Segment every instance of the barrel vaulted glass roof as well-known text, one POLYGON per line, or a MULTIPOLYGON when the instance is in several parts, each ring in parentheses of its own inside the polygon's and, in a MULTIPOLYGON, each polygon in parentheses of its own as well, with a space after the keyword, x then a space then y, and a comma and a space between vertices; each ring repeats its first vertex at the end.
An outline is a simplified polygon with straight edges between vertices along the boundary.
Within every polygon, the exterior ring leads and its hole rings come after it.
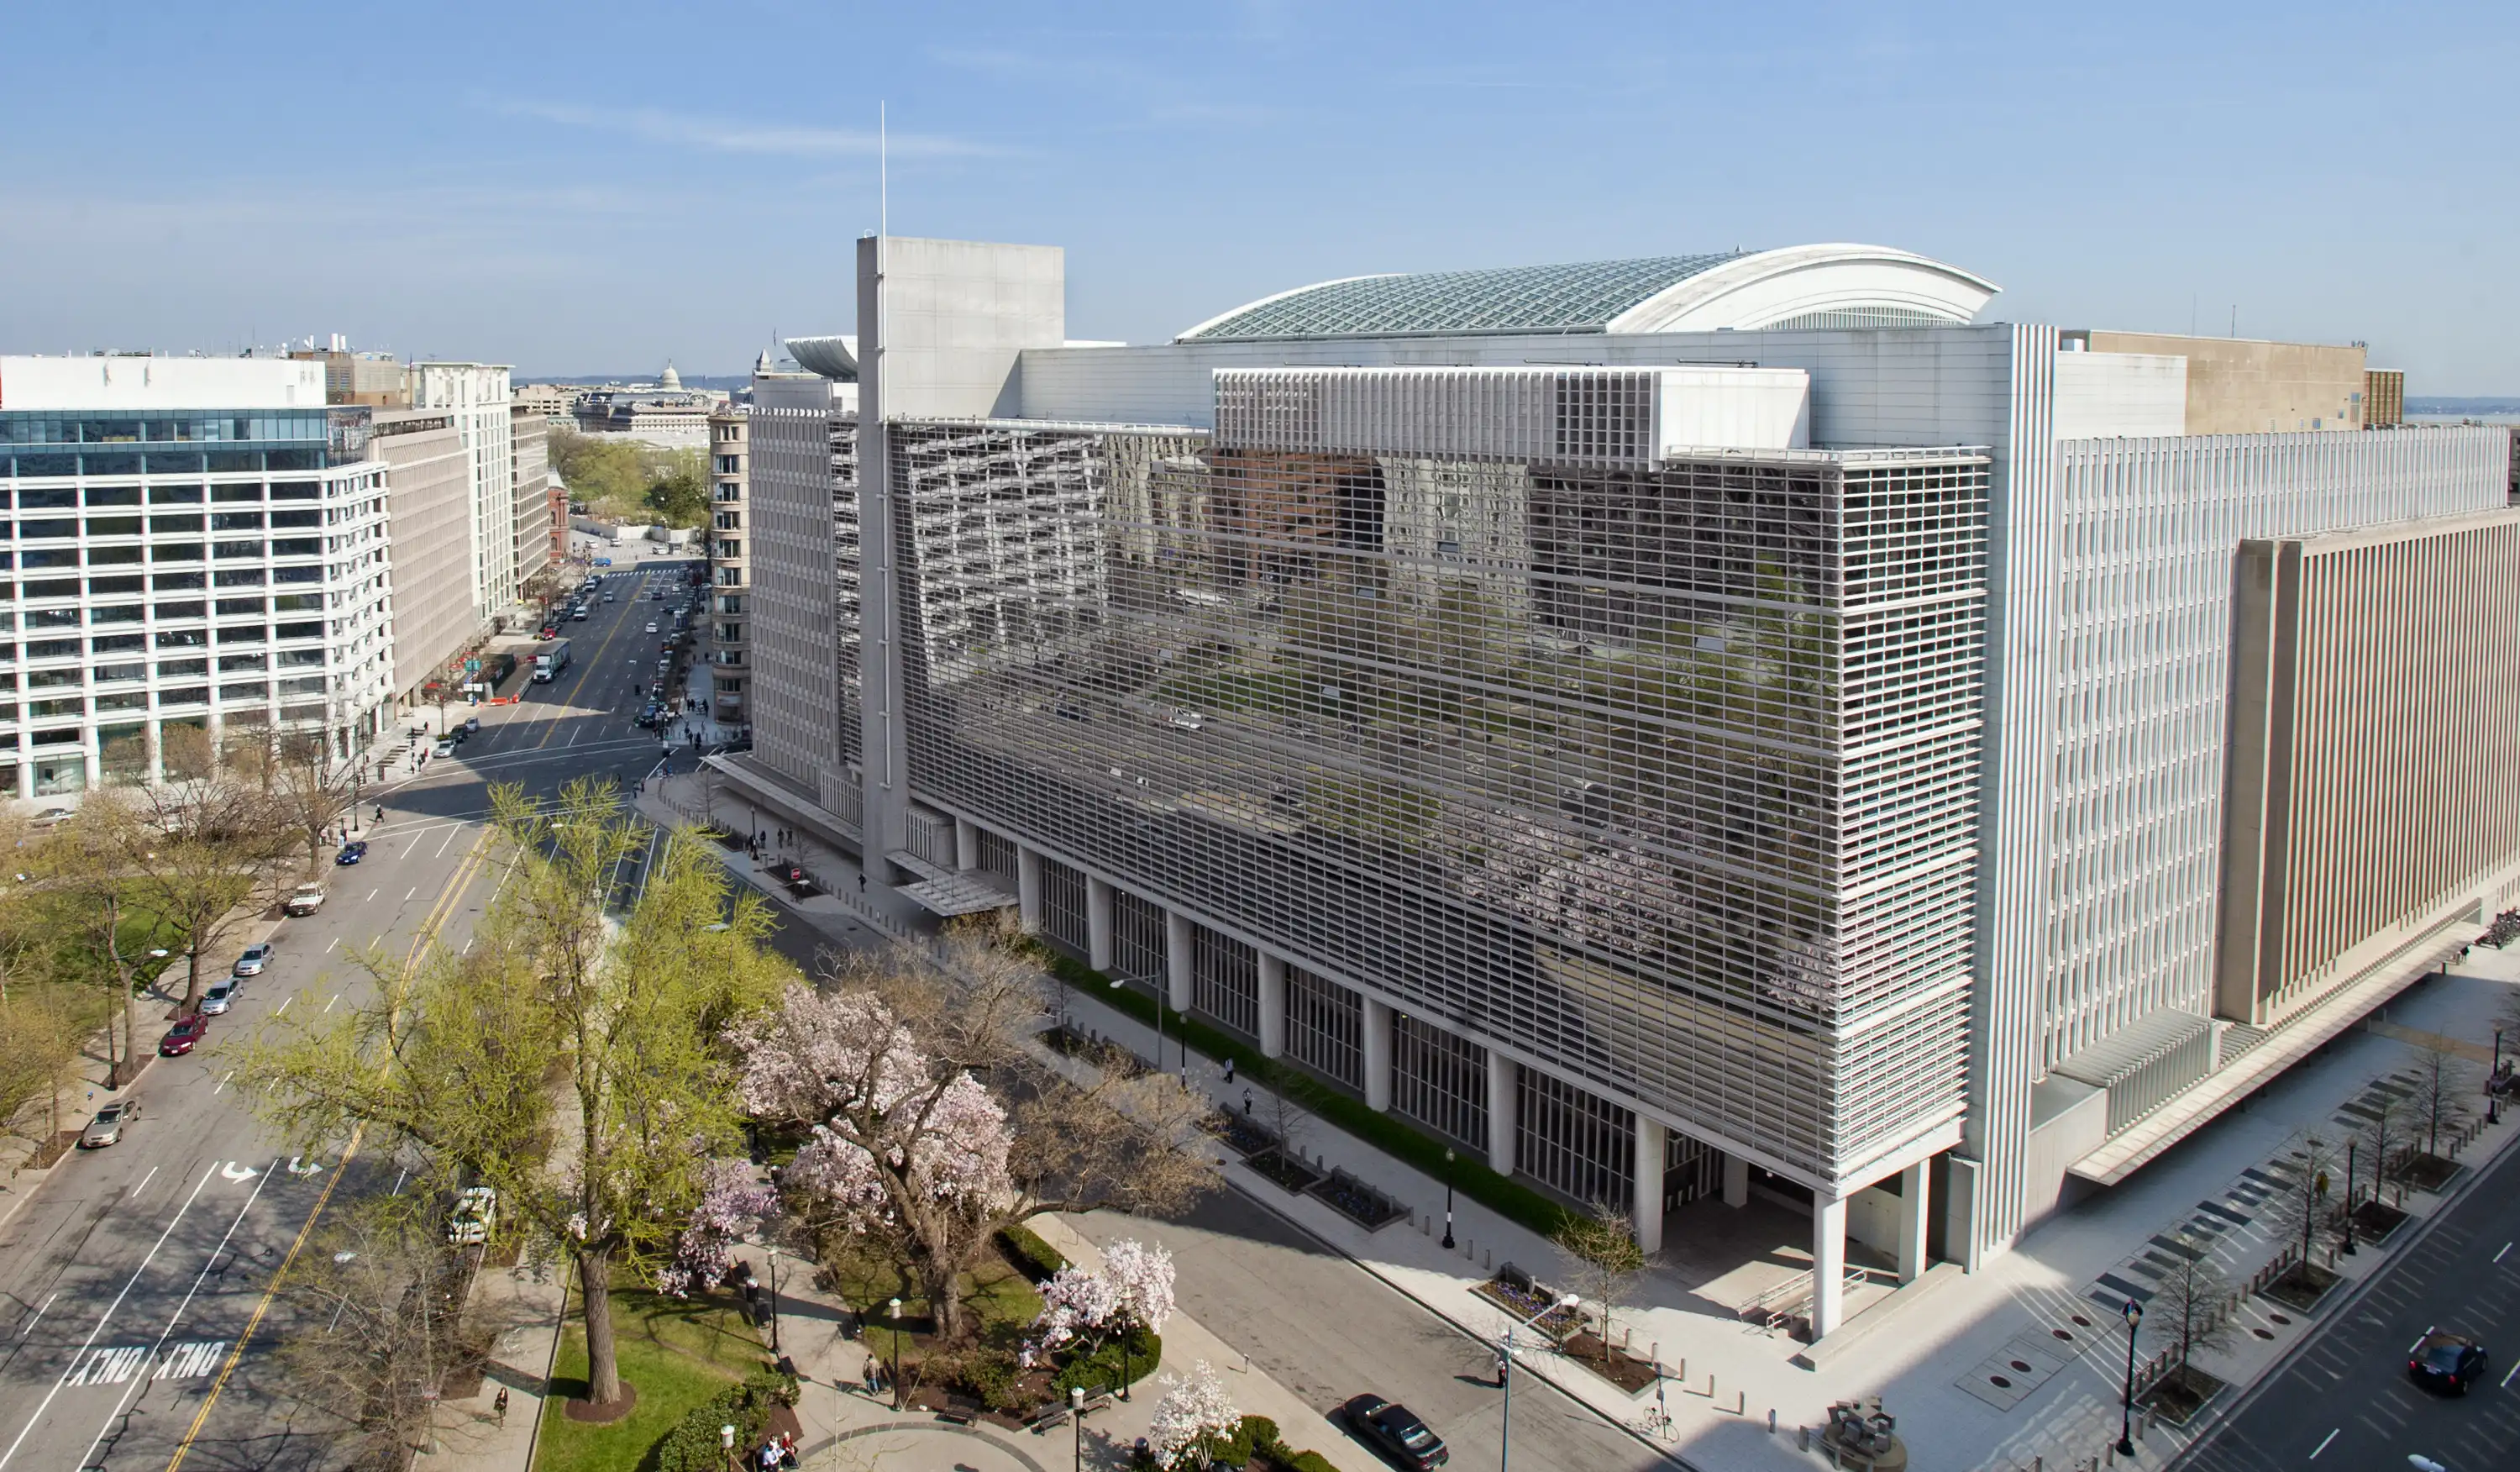
POLYGON ((1600 333, 1613 318, 1682 281, 1751 253, 1740 251, 1691 255, 1358 277, 1300 288, 1238 307, 1184 333, 1179 341, 1235 341, 1497 333, 1600 333))

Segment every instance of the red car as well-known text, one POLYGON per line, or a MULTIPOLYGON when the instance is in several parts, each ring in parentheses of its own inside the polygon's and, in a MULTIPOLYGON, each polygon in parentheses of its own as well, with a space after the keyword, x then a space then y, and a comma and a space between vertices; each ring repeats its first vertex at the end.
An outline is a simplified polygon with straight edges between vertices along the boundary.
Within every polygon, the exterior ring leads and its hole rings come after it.
POLYGON ((206 1035, 208 1019, 199 1014, 179 1020, 161 1038, 158 1050, 160 1056, 169 1057, 189 1054, 206 1035))

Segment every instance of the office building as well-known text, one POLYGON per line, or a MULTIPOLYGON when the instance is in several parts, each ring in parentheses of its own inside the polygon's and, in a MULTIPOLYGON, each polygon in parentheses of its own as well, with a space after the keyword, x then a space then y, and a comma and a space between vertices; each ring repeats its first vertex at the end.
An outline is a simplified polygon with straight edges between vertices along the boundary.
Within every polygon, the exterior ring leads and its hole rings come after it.
POLYGON ((1912 253, 1855 245, 1341 280, 1263 298, 1148 346, 1070 345, 1057 250, 890 238, 860 242, 859 339, 813 382, 758 380, 753 420, 755 752, 728 768, 792 815, 853 844, 940 914, 1008 902, 1051 941, 1562 1199, 1617 1205, 1657 1247, 1667 1212, 1703 1197, 1809 1203, 1815 1332, 1835 1327, 1850 1236, 1916 1274, 1929 1255, 1977 1265, 2075 1192, 2118 1182, 2406 986, 2520 886, 2520 850, 2490 714, 2520 675, 2508 601, 2518 514, 2502 511, 2506 431, 2355 436, 2363 383, 2338 352, 1977 322, 1994 284, 1912 253), (2387 815, 2337 816, 2383 731, 2405 775, 2370 789, 2387 815), (2407 605, 2358 622, 2361 601, 2399 588, 2407 605))
POLYGON ((328 348, 292 349, 288 355, 294 359, 318 361, 325 366, 326 403, 333 405, 362 405, 380 409, 409 408, 412 400, 407 371, 390 352, 351 351, 341 334, 334 334, 328 348))
POLYGON ((514 521, 511 537, 515 585, 519 599, 527 597, 554 562, 551 506, 551 474, 548 455, 549 421, 532 409, 510 402, 510 491, 514 521))
POLYGON ((608 385, 582 391, 572 408, 579 428, 588 434, 612 435, 666 448, 698 447, 708 443, 708 416, 726 398, 723 393, 684 389, 677 371, 668 363, 655 384, 608 385))
POLYGON ((471 539, 472 494, 472 459, 449 409, 377 410, 373 416, 372 453, 385 468, 388 523, 393 534, 395 564, 391 597, 394 654, 393 691, 405 705, 418 705, 423 685, 453 672, 451 666, 485 623, 483 611, 475 601, 471 539))
MULTIPOLYGON (((744 719, 744 697, 749 676, 746 600, 750 586, 745 486, 748 473, 747 412, 743 406, 729 404, 709 416, 711 523, 707 543, 709 594, 706 658, 711 667, 711 715, 719 722, 740 725, 744 719)), ((759 371, 770 369, 765 355, 759 371)))
POLYGON ((554 422, 566 422, 571 419, 575 404, 586 391, 575 385, 529 384, 517 387, 514 391, 516 403, 554 422))
POLYGON ((7 657, 0 678, 0 793, 50 799, 106 783, 157 781, 169 728, 195 726, 218 742, 266 739, 283 730, 321 732, 335 758, 345 758, 386 719, 394 676, 386 465, 371 453, 371 408, 326 405, 325 364, 306 360, 103 356, 0 358, 0 464, 14 513, 7 657))
MULTIPOLYGON (((485 619, 499 619, 514 609, 520 597, 517 495, 520 464, 514 441, 515 417, 507 366, 450 362, 422 362, 409 365, 414 407, 449 413, 468 455, 471 504, 468 545, 471 597, 485 619)), ((541 485, 536 483, 533 499, 541 504, 541 485)))

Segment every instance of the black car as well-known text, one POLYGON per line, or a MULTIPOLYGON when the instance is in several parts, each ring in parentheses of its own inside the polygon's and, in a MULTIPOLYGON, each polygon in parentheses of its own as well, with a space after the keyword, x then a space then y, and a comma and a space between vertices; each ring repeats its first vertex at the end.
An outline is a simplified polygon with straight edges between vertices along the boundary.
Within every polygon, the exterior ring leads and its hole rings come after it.
POLYGON ((369 846, 363 839, 344 844, 337 855, 336 862, 337 866, 349 866, 359 864, 366 855, 369 846))
POLYGON ((2488 1355, 2481 1345, 2467 1336, 2444 1331, 2427 1332, 2409 1353, 2408 1374, 2419 1385, 2463 1395, 2487 1373, 2488 1355))
POLYGON ((1449 1462, 1449 1449, 1413 1411, 1373 1395, 1360 1395, 1347 1403, 1342 1409, 1350 1429, 1409 1472, 1429 1472, 1449 1462))

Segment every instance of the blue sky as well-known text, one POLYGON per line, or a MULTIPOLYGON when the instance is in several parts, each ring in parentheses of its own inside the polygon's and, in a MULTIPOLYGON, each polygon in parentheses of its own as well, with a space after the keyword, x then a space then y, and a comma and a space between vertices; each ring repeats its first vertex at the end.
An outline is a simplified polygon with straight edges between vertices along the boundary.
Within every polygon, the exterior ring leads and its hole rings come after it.
POLYGON ((2520 392, 2514 339, 2515 131, 2508 107, 2520 47, 2506 8, 2236 3, 1987 6, 1600 4, 813 4, 20 6, 0 59, 0 351, 130 346, 217 348, 340 330, 362 346, 516 362, 523 372, 742 371, 772 334, 850 329, 852 238, 877 226, 877 101, 889 106, 892 230, 1065 246, 1072 336, 1153 342, 1250 297, 1335 275, 1849 240, 1893 244, 1960 263, 2005 286, 1990 315, 2077 326, 2227 332, 2369 344, 2419 393, 2520 392))

